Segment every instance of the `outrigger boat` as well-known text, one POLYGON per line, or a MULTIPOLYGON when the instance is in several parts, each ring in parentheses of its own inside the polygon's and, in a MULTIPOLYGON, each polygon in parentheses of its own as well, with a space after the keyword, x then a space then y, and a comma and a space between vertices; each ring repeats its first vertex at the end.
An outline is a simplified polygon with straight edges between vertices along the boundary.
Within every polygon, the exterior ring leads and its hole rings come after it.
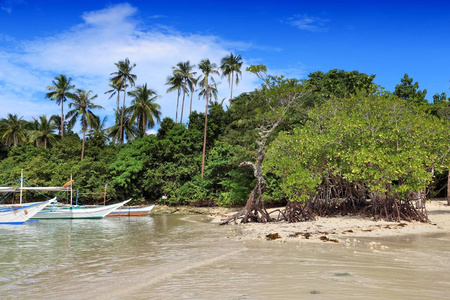
POLYGON ((72 179, 61 187, 24 187, 23 185, 24 181, 22 172, 20 182, 20 187, 8 187, 0 188, 0 192, 13 192, 20 191, 20 204, 13 205, 16 208, 22 206, 22 191, 49 191, 70 192, 71 196, 71 204, 61 204, 54 200, 51 206, 44 207, 40 210, 28 218, 37 219, 97 219, 105 217, 107 214, 129 202, 131 199, 114 204, 95 207, 72 205, 72 185, 74 181, 72 179))
POLYGON ((23 206, 15 207, 10 207, 0 208, 0 224, 5 224, 18 225, 23 224, 38 213, 47 206, 55 202, 57 198, 53 198, 53 199, 41 202, 39 202, 23 206))
POLYGON ((116 209, 117 209, 132 200, 130 199, 119 203, 103 206, 94 207, 66 205, 60 205, 56 204, 46 208, 33 216, 33 219, 99 219, 104 217, 116 209))
POLYGON ((150 213, 152 209, 153 209, 155 205, 151 205, 149 206, 142 207, 136 206, 128 206, 130 207, 124 206, 122 207, 112 211, 111 213, 107 215, 108 217, 121 216, 144 216, 150 213))

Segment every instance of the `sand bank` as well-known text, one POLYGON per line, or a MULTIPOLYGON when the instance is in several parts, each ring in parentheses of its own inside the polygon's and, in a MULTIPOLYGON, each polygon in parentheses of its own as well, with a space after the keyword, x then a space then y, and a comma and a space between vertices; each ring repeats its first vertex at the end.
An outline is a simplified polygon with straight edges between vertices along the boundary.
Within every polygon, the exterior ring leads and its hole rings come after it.
MULTIPOLYGON (((412 222, 399 222, 376 221, 366 218, 355 216, 345 216, 326 218, 317 217, 315 221, 295 223, 280 222, 263 224, 256 224, 254 223, 246 224, 228 225, 234 227, 238 239, 247 240, 274 240, 280 242, 315 242, 348 243, 353 242, 357 239, 363 237, 376 237, 399 236, 410 234, 443 233, 450 232, 450 207, 446 205, 446 201, 433 200, 426 203, 430 223, 412 222)), ((218 224, 225 215, 219 214, 211 221, 218 224)), ((375 247, 378 245, 374 244, 371 246, 375 247)))

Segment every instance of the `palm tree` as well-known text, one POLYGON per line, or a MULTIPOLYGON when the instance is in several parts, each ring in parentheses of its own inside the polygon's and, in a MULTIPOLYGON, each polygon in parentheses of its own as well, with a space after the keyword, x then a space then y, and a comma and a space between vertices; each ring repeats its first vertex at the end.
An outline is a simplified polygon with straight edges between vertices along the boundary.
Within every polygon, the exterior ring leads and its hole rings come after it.
POLYGON ((201 177, 202 179, 204 176, 204 170, 206 150, 207 127, 208 105, 210 99, 212 94, 217 100, 217 90, 215 81, 212 75, 215 74, 220 75, 217 69, 217 65, 215 63, 211 63, 209 59, 203 59, 200 63, 198 67, 202 71, 203 75, 199 79, 199 84, 201 88, 201 92, 199 93, 199 97, 202 97, 206 99, 205 119, 204 132, 204 137, 202 158, 201 177))
POLYGON ((67 98, 73 98, 73 93, 69 92, 75 88, 75 86, 71 84, 71 77, 67 78, 65 75, 61 74, 52 81, 52 85, 47 87, 47 90, 51 91, 46 94, 46 98, 50 98, 52 100, 56 100, 57 105, 61 105, 61 116, 60 133, 62 139, 64 136, 64 102, 67 101, 67 98))
POLYGON ((8 114, 7 118, 1 120, 0 131, 1 139, 4 140, 5 145, 9 147, 12 145, 18 147, 19 141, 26 142, 27 138, 27 129, 26 131, 27 122, 20 117, 19 119, 17 115, 8 114))
POLYGON ((198 81, 199 78, 192 78, 191 81, 188 81, 188 85, 190 90, 191 99, 190 97, 190 110, 189 115, 191 115, 192 111, 192 101, 194 92, 197 85, 198 81))
POLYGON ((111 94, 109 98, 110 99, 115 95, 117 96, 116 101, 117 109, 119 109, 120 95, 120 91, 122 91, 122 87, 120 83, 116 83, 111 80, 111 82, 109 85, 111 88, 111 90, 106 91, 105 94, 111 94))
POLYGON ((84 153, 86 133, 89 127, 94 127, 97 122, 98 124, 98 117, 96 117, 92 111, 94 109, 103 109, 101 106, 93 104, 93 100, 98 97, 97 95, 91 96, 92 91, 86 91, 81 89, 77 89, 76 92, 72 98, 73 102, 69 103, 69 108, 75 107, 67 113, 67 118, 70 118, 69 122, 69 126, 73 126, 80 115, 80 121, 83 135, 82 140, 82 144, 81 161, 84 157, 84 153))
POLYGON ((127 142, 128 141, 132 141, 138 135, 138 131, 136 126, 133 123, 131 118, 131 114, 130 110, 126 110, 125 112, 125 116, 121 117, 121 110, 115 110, 115 113, 116 123, 112 126, 106 129, 110 138, 112 138, 112 142, 114 143, 122 136, 126 137, 127 142), (118 120, 123 119, 124 122, 122 127, 120 126, 118 120), (121 128, 123 131, 123 133, 120 133, 121 128))
MULTIPOLYGON (((126 89, 128 85, 132 87, 134 86, 136 81, 137 77, 136 75, 131 73, 136 64, 131 65, 131 64, 128 58, 115 64, 118 70, 110 74, 115 76, 111 80, 114 84, 120 86, 120 90, 123 90, 123 101, 121 117, 120 122, 120 127, 123 128, 123 120, 125 108, 126 98, 126 89)), ((121 135, 119 139, 119 143, 123 145, 124 138, 122 135, 123 130, 120 130, 119 133, 121 135)))
POLYGON ((90 138, 96 138, 101 140, 105 143, 108 139, 108 136, 106 126, 107 117, 105 116, 100 122, 100 118, 96 115, 96 120, 87 133, 87 137, 90 138))
POLYGON ((181 92, 181 90, 183 86, 182 84, 183 80, 182 76, 174 71, 173 76, 169 76, 167 77, 165 85, 170 85, 169 89, 167 89, 167 93, 177 90, 178 95, 177 96, 176 116, 176 124, 178 121, 178 116, 179 100, 181 92))
POLYGON ((135 98, 131 101, 132 105, 128 109, 132 112, 131 119, 137 121, 138 131, 141 125, 141 136, 145 136, 147 128, 152 128, 155 124, 154 117, 158 123, 160 121, 161 109, 160 105, 154 102, 158 97, 156 91, 147 88, 147 83, 142 86, 137 86, 135 91, 127 93, 131 96, 135 98))
POLYGON ((221 66, 220 68, 222 72, 222 77, 226 76, 228 77, 228 81, 230 88, 230 104, 232 100, 233 86, 234 81, 238 86, 240 80, 239 76, 242 76, 241 68, 243 63, 241 55, 233 55, 233 53, 229 53, 231 54, 222 58, 221 62, 221 66), (235 74, 236 75, 236 79, 234 79, 235 74))
POLYGON ((191 92, 191 96, 190 113, 192 112, 192 101, 194 86, 196 84, 196 80, 195 76, 196 72, 192 72, 192 69, 196 66, 194 65, 190 65, 190 61, 185 61, 187 62, 180 62, 174 67, 173 68, 174 73, 178 74, 181 77, 182 83, 181 82, 183 94, 181 113, 180 120, 180 125, 182 122, 184 107, 185 97, 186 93, 189 94, 188 88, 188 86, 191 92))
POLYGON ((39 117, 39 119, 34 119, 33 128, 30 132, 30 142, 34 143, 38 147, 42 145, 46 148, 53 142, 57 140, 57 136, 54 131, 58 129, 58 125, 51 119, 53 118, 48 119, 46 115, 44 115, 39 117))
POLYGON ((61 130, 61 116, 57 115, 52 115, 50 118, 50 122, 54 123, 59 130, 60 132, 61 130))

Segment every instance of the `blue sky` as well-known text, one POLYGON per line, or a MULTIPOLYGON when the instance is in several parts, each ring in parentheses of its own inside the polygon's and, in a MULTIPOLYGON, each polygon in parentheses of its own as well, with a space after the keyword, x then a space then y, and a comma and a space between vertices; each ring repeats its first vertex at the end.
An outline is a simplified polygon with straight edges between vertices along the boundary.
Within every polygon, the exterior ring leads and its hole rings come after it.
MULTIPOLYGON (((164 117, 175 117, 176 94, 166 94, 165 80, 177 62, 189 60, 196 65, 203 57, 219 64, 221 58, 231 52, 242 54, 245 65, 266 64, 270 73, 286 75, 290 77, 306 78, 309 73, 319 70, 326 72, 331 69, 355 70, 376 75, 375 82, 392 91, 406 72, 428 91, 427 98, 431 100, 434 93, 449 92, 450 48, 450 5, 443 1, 202 1, 88 1, 0 0, 0 119, 12 112, 29 120, 35 117, 61 113, 55 103, 44 98, 45 89, 54 77, 62 73, 72 77, 77 87, 92 91, 99 96, 97 102, 106 108, 99 114, 112 116, 115 100, 105 95, 110 73, 115 71, 114 62, 128 57, 136 65, 137 84, 147 83, 162 96, 158 99, 164 117)), ((258 80, 244 71, 243 79, 234 94, 253 90, 258 84, 258 80)), ((226 98, 229 92, 226 79, 220 79, 219 99, 226 98)), ((195 97, 194 108, 203 112, 204 104, 195 97)))

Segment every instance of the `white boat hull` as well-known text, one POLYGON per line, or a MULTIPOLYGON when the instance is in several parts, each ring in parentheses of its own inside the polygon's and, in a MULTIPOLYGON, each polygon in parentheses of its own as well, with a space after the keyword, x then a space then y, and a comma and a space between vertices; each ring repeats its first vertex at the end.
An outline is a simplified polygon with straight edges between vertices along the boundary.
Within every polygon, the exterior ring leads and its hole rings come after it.
POLYGON ((108 213, 108 217, 117 216, 143 216, 149 214, 152 209, 153 209, 155 205, 149 205, 151 206, 141 207, 132 207, 134 206, 129 207, 125 207, 119 208, 113 211, 109 214, 108 213))
POLYGON ((131 201, 131 199, 122 202, 106 206, 92 207, 75 206, 71 207, 50 207, 47 209, 41 211, 34 216, 33 219, 99 219, 104 217, 116 209, 131 201))
POLYGON ((39 202, 31 204, 16 208, 4 208, 0 209, 0 224, 6 224, 19 225, 24 223, 34 216, 47 206, 55 201, 55 198, 50 200, 42 202, 39 202))

